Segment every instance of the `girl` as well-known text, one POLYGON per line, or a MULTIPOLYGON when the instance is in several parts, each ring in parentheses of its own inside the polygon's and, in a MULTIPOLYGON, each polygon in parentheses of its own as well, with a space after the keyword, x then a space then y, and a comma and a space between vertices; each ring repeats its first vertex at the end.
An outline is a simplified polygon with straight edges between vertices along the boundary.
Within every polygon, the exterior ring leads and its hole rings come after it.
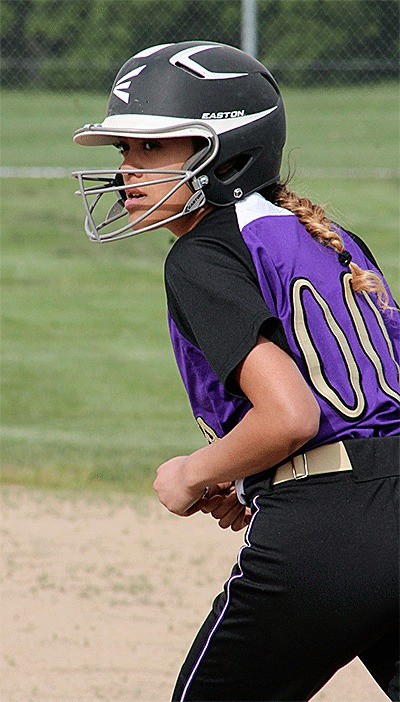
POLYGON ((245 701, 309 700, 339 668, 358 655, 391 700, 398 700, 398 566, 396 489, 398 477, 398 317, 390 291, 370 251, 359 238, 330 221, 322 208, 291 192, 279 179, 286 120, 281 94, 273 77, 260 62, 232 47, 202 41, 152 47, 135 55, 120 70, 113 85, 105 121, 84 126, 73 137, 79 145, 116 145, 124 157, 120 170, 76 172, 86 212, 85 229, 92 241, 111 241, 166 225, 177 238, 166 260, 165 273, 171 341, 195 417, 210 444, 190 455, 172 458, 159 467, 154 485, 161 502, 173 513, 186 516, 201 509, 236 530, 248 525, 245 542, 223 592, 218 596, 183 665, 172 700, 245 701), (117 199, 98 224, 96 214, 108 194, 117 199), (119 227, 121 216, 130 221, 119 227))

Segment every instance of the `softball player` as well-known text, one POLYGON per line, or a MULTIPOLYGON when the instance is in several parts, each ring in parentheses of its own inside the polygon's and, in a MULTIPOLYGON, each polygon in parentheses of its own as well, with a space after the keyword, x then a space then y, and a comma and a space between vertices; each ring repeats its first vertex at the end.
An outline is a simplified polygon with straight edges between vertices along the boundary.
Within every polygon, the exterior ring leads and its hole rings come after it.
POLYGON ((118 170, 75 172, 86 211, 85 231, 93 241, 112 241, 165 225, 178 237, 166 260, 165 274, 170 334, 177 361, 194 415, 210 444, 190 455, 174 457, 159 467, 154 485, 162 503, 171 511, 185 517, 200 509, 213 514, 223 527, 242 528, 251 518, 236 565, 187 655, 172 700, 245 701, 309 700, 339 668, 358 656, 390 699, 398 701, 398 508, 396 504, 398 473, 398 356, 399 318, 391 293, 370 251, 358 237, 330 221, 321 207, 294 193, 279 180, 286 119, 281 95, 275 80, 262 64, 235 48, 204 41, 156 46, 134 55, 121 69, 114 82, 104 122, 86 125, 74 134, 78 145, 117 145, 124 159, 118 170), (111 207, 102 205, 109 195, 113 200, 111 207))

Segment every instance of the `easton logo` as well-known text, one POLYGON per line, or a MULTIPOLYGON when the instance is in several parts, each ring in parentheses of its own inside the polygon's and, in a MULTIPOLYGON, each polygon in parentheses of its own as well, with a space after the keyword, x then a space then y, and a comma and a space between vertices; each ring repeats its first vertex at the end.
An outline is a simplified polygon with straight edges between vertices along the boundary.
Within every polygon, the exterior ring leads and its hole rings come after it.
POLYGON ((127 91, 131 84, 131 78, 135 77, 141 73, 146 67, 146 64, 136 68, 129 72, 118 80, 113 90, 113 94, 127 104, 129 101, 129 93, 127 91))
POLYGON ((243 117, 245 114, 245 110, 233 110, 235 111, 213 112, 204 112, 201 117, 201 119, 221 119, 232 118, 243 117))
POLYGON ((184 208, 183 212, 186 214, 192 211, 193 209, 197 209, 202 206, 205 202, 205 196, 202 190, 199 190, 190 197, 184 208))

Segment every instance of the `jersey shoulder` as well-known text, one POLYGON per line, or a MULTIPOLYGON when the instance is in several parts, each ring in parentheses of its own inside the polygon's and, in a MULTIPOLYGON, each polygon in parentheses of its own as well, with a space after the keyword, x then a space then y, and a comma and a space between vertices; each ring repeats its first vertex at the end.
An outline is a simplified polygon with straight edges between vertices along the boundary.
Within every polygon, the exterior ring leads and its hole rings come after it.
POLYGON ((233 370, 256 343, 261 327, 266 338, 275 332, 278 321, 268 307, 263 297, 253 260, 239 228, 234 206, 214 210, 201 220, 197 227, 176 241, 167 258, 165 266, 165 283, 169 315, 180 336, 200 350, 219 379, 225 385, 233 370))
POLYGON ((165 266, 166 280, 168 281, 176 266, 183 270, 194 268, 193 272, 195 276, 198 269, 203 267, 204 260, 202 256, 206 256, 207 265, 220 263, 220 258, 225 252, 225 258, 229 255, 233 255, 239 263, 253 269, 251 257, 241 235, 234 206, 222 208, 217 208, 209 213, 198 223, 194 229, 181 236, 173 245, 166 259, 165 266))

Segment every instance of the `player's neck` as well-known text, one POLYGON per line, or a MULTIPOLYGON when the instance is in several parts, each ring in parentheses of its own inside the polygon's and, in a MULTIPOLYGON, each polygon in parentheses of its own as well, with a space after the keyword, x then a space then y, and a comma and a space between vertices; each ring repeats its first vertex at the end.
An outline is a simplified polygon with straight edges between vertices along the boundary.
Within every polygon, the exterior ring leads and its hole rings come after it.
POLYGON ((207 203, 205 206, 194 212, 184 216, 178 219, 171 223, 170 230, 175 236, 179 238, 188 232, 194 229, 197 225, 203 218, 207 214, 215 208, 211 205, 207 203))

